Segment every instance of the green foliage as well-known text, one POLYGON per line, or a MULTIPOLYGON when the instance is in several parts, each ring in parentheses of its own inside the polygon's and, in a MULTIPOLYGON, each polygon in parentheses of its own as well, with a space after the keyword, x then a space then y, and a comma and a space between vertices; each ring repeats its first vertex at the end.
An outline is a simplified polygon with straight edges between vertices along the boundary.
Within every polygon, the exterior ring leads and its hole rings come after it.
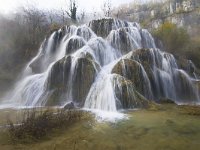
POLYGON ((176 54, 180 51, 185 48, 185 47, 189 41, 189 36, 187 32, 184 28, 179 28, 174 24, 167 22, 163 23, 158 29, 156 29, 153 33, 155 37, 156 38, 161 40, 166 51, 176 54))

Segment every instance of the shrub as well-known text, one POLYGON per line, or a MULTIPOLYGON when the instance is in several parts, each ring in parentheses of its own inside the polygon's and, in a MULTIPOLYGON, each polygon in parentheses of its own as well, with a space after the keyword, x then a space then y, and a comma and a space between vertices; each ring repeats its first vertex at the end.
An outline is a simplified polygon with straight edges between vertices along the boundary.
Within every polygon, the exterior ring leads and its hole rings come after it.
POLYGON ((9 120, 9 129, 8 127, 9 134, 12 140, 12 141, 28 139, 34 139, 36 140, 41 138, 47 135, 47 133, 48 133, 54 129, 63 128, 65 128, 76 122, 77 122, 84 118, 85 114, 85 112, 77 110, 65 110, 63 109, 55 111, 45 110, 47 111, 39 111, 39 112, 35 109, 31 110, 30 112, 30 110, 23 112, 23 118, 20 124, 15 125, 12 121, 9 120))
POLYGON ((189 36, 187 32, 184 28, 179 28, 174 24, 167 22, 163 23, 157 30, 156 28, 154 32, 153 30, 153 34, 155 37, 156 38, 161 40, 166 51, 176 54, 180 51, 185 48, 185 47, 189 41, 189 36))

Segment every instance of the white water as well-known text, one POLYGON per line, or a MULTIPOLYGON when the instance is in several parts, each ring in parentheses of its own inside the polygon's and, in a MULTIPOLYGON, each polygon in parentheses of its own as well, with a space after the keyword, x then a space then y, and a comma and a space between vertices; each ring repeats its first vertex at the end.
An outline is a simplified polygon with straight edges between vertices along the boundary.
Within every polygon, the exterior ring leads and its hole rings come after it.
MULTIPOLYGON (((121 82, 126 79, 120 75, 112 74, 113 67, 122 59, 128 59, 135 60, 140 66, 142 74, 142 78, 144 81, 146 89, 144 96, 147 98, 158 100, 163 97, 172 99, 180 103, 199 103, 199 97, 198 90, 192 82, 192 78, 184 71, 179 69, 175 59, 173 55, 163 52, 156 48, 153 37, 151 35, 147 30, 143 29, 136 23, 125 22, 118 20, 114 20, 112 23, 112 29, 106 37, 98 37, 90 28, 92 25, 92 21, 89 25, 85 25, 78 27, 72 26, 68 26, 53 33, 47 38, 44 40, 36 57, 31 60, 27 65, 21 78, 16 84, 13 90, 9 91, 7 95, 1 99, 4 99, 0 107, 21 106, 21 107, 28 106, 45 106, 52 91, 48 91, 47 84, 49 76, 55 63, 69 56, 72 58, 69 74, 67 85, 67 91, 63 91, 64 98, 62 104, 65 104, 70 101, 73 101, 72 90, 73 92, 73 82, 74 74, 79 58, 84 58, 88 59, 86 55, 91 55, 92 63, 98 73, 94 82, 91 86, 85 100, 84 108, 94 110, 98 112, 115 112, 114 115, 118 111, 117 104, 120 103, 116 95, 115 87, 121 88, 121 82), (190 91, 192 99, 187 99, 186 101, 182 102, 177 92, 187 92, 179 86, 182 82, 177 75, 183 75, 187 86, 185 89, 190 88, 190 91), (139 51, 138 48, 149 48, 148 53, 148 57, 144 60, 138 55, 133 55, 133 53, 139 51), (149 61, 149 68, 153 73, 153 80, 150 81, 144 65, 143 67, 143 61, 149 61), (69 53, 65 50, 72 50, 69 53), (100 65, 98 70, 98 68, 96 64, 100 65)), ((136 98, 134 97, 135 88, 126 84, 129 97, 132 99, 136 98)), ((108 31, 108 26, 105 22, 104 29, 108 31)), ((126 74, 126 66, 124 65, 124 74, 126 74)), ((103 113, 104 116, 109 116, 104 113, 103 113)), ((60 66, 64 70, 64 66, 60 66)), ((130 108, 134 108, 134 106, 130 106, 130 108)), ((82 73, 87 74, 87 71, 82 73)))

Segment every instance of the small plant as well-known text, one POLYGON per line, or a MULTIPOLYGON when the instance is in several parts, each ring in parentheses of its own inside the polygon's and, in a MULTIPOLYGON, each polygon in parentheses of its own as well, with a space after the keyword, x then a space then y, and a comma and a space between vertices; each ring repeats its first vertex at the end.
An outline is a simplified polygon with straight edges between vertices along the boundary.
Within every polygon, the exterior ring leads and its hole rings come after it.
POLYGON ((28 110, 23 112, 23 118, 20 124, 15 124, 10 120, 8 121, 9 125, 8 131, 12 141, 28 139, 34 139, 36 140, 41 138, 47 135, 47 133, 48 133, 54 129, 65 128, 76 122, 77 122, 84 118, 85 114, 85 112, 78 110, 66 110, 62 109, 55 111, 50 110, 42 111, 43 110, 38 111, 35 109, 31 110, 28 110))

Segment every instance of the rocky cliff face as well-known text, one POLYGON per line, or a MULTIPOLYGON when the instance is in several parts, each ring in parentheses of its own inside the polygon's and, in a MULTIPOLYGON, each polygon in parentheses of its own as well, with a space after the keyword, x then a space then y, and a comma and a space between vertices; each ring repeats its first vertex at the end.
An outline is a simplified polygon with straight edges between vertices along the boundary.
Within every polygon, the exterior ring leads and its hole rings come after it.
MULTIPOLYGON (((134 4, 134 3, 129 7, 125 8, 127 9, 123 11, 118 15, 119 19, 121 17, 124 19, 129 20, 133 20, 139 22, 143 24, 150 29, 151 28, 156 28, 165 21, 168 21, 176 24, 179 26, 183 26, 188 28, 189 29, 195 26, 195 27, 199 25, 200 15, 200 2, 197 0, 166 0, 159 2, 160 1, 154 2, 150 2, 152 1, 142 4, 134 4), (124 15, 126 11, 126 15, 124 17, 124 15)), ((114 12, 117 13, 118 11, 114 12)))

